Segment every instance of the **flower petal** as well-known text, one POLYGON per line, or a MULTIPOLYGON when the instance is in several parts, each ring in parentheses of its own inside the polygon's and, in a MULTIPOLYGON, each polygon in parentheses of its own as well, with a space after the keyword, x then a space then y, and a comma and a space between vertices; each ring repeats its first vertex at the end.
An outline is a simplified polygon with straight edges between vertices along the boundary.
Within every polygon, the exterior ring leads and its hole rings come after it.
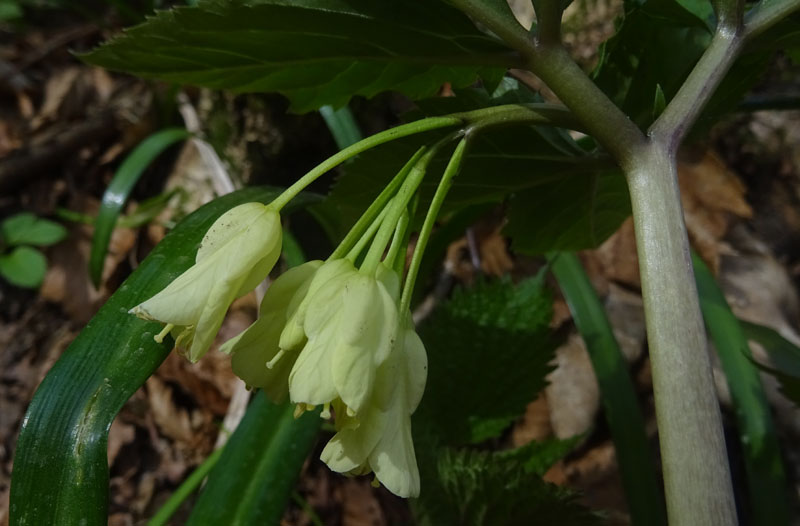
POLYGON ((311 261, 289 270, 276 279, 268 289, 261 303, 259 318, 243 332, 220 347, 221 352, 232 353, 232 371, 249 386, 262 388, 272 401, 279 403, 286 399, 288 392, 288 377, 296 358, 296 353, 291 353, 279 359, 270 370, 265 363, 273 359, 279 351, 278 342, 292 298, 303 286, 307 286, 315 271, 321 265, 322 261, 311 261))
POLYGON ((363 410, 372 393, 377 368, 388 356, 396 336, 397 320, 397 310, 394 301, 381 283, 370 277, 358 274, 347 281, 341 310, 345 313, 340 319, 341 344, 336 348, 333 364, 332 375, 339 395, 345 404, 358 414, 363 410))
POLYGON ((331 281, 344 274, 355 272, 355 269, 350 261, 345 259, 325 261, 318 269, 310 283, 306 292, 302 295, 298 294, 292 299, 285 327, 281 335, 279 344, 282 349, 300 349, 305 344, 307 336, 305 322, 308 310, 312 304, 324 305, 324 302, 318 301, 315 297, 321 288, 331 281), (299 300, 299 304, 295 306, 295 302, 299 300))
POLYGON ((405 330, 403 340, 403 347, 405 355, 406 375, 406 387, 405 385, 407 408, 409 414, 413 414, 420 402, 424 393, 427 377, 427 372, 428 364, 426 351, 423 343, 414 329, 409 315, 409 327, 405 330))
POLYGON ((406 498, 419 496, 420 487, 419 471, 417 466, 411 430, 410 416, 405 409, 405 404, 397 398, 388 415, 380 440, 376 445, 369 457, 369 463, 379 481, 390 491, 396 495, 406 498))
POLYGON ((326 463, 331 470, 343 473, 349 473, 357 470, 366 464, 370 454, 380 440, 386 423, 386 413, 375 408, 364 416, 357 428, 345 428, 336 433, 326 445, 320 456, 321 460, 326 463))

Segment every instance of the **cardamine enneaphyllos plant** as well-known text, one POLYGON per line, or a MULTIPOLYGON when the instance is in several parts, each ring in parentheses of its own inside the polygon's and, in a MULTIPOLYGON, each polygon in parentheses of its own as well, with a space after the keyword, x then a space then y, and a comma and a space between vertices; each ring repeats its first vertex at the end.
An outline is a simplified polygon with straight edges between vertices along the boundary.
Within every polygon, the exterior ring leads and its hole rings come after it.
MULTIPOLYGON (((247 205, 220 216, 201 245, 195 265, 151 298, 139 298, 122 308, 165 323, 160 339, 170 332, 192 360, 203 354, 230 302, 264 278, 277 259, 279 212, 316 178, 347 160, 353 161, 333 193, 343 208, 356 208, 361 216, 326 261, 310 263, 278 277, 264 299, 261 319, 225 347, 239 376, 277 400, 289 398, 300 413, 321 405, 321 416, 333 418, 336 431, 321 456, 332 469, 346 473, 375 473, 379 481, 400 496, 419 492, 409 421, 425 384, 425 351, 408 320, 412 294, 426 246, 447 194, 455 216, 475 206, 509 201, 507 233, 517 252, 539 254, 597 246, 632 212, 636 234, 669 523, 676 526, 734 525, 737 517, 719 409, 714 387, 677 182, 677 150, 690 132, 699 133, 738 103, 779 49, 796 58, 799 0, 626 0, 615 35, 602 45, 598 67, 588 74, 562 44, 562 19, 569 1, 531 0, 536 19, 529 27, 518 20, 505 0, 297 0, 209 0, 163 12, 83 57, 92 64, 177 83, 246 92, 280 92, 302 113, 393 89, 416 101, 420 118, 364 139, 326 160, 267 205, 247 205), (425 212, 408 271, 402 266, 409 230, 417 225, 415 198, 425 212), (427 100, 448 82, 456 97, 427 100), (425 186, 422 176, 445 165, 441 179, 425 186), (536 92, 542 83, 556 96, 549 104, 536 92)), ((95 324, 55 368, 33 401, 20 436, 12 496, 12 524, 55 523, 63 517, 104 522, 105 471, 93 468, 105 461, 103 439, 114 413, 163 358, 160 346, 135 375, 119 373, 130 365, 129 350, 142 347, 141 330, 104 356, 106 367, 87 368, 99 329, 95 324), (79 391, 55 433, 44 421, 69 388, 63 378, 87 376, 93 370, 89 386, 79 391), (93 491, 95 505, 81 508, 65 504, 85 494, 69 485, 76 478, 93 491), (39 451, 56 456, 62 469, 56 477, 41 475, 39 451)), ((765 517, 776 508, 759 502, 765 517)))
MULTIPOLYGON (((276 403, 288 396, 296 406, 296 416, 322 405, 321 418, 334 418, 337 432, 322 452, 322 458, 333 470, 354 475, 374 472, 377 480, 400 497, 419 496, 420 484, 409 419, 422 398, 427 376, 426 351, 410 320, 409 303, 418 266, 412 268, 401 287, 401 274, 405 265, 409 207, 435 153, 461 137, 441 182, 442 199, 458 169, 467 144, 460 131, 429 148, 421 148, 408 162, 325 262, 312 261, 291 270, 276 280, 262 301, 261 317, 245 331, 221 347, 234 356, 234 371, 252 386, 263 388, 276 403)), ((206 233, 197 252, 196 263, 157 294, 129 311, 142 318, 167 324, 154 338, 159 344, 168 333, 173 334, 176 349, 195 362, 207 351, 232 301, 254 289, 267 275, 279 257, 281 242, 279 209, 315 178, 308 177, 267 205, 246 202, 221 215, 206 233)), ((436 217, 441 198, 430 206, 429 217, 436 217)), ((420 258, 427 239, 419 240, 415 256, 420 258)))

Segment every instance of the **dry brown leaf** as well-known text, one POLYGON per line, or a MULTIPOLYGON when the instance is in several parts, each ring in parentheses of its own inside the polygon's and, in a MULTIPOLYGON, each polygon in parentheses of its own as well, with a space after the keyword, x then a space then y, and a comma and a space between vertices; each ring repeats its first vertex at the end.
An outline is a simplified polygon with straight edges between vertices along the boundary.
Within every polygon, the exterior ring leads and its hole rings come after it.
MULTIPOLYGON (((587 271, 593 279, 593 284, 598 285, 598 277, 638 289, 641 285, 640 281, 637 256, 633 221, 629 217, 612 236, 608 239, 595 251, 588 251, 582 254, 587 271)), ((602 296, 606 293, 605 286, 598 291, 602 296)))
POLYGON ((113 463, 123 446, 133 442, 135 435, 135 426, 124 422, 119 418, 115 418, 109 431, 108 437, 107 460, 110 467, 113 463))
POLYGON ((633 363, 643 355, 646 336, 643 301, 640 294, 631 292, 612 283, 609 287, 609 292, 604 301, 604 307, 615 336, 623 354, 628 362, 633 363))
POLYGON ((514 426, 511 433, 511 443, 513 447, 519 447, 527 444, 533 441, 539 441, 552 436, 552 427, 550 423, 550 415, 549 408, 545 394, 541 393, 535 400, 527 405, 525 412, 522 417, 514 426))
MULTIPOLYGON (((252 303, 244 308, 239 308, 234 304, 232 311, 226 318, 210 350, 201 360, 194 364, 172 352, 157 371, 157 375, 163 380, 176 382, 195 399, 202 409, 216 416, 224 416, 238 380, 230 368, 230 357, 218 351, 219 345, 238 334, 250 325, 256 319, 252 303)), ((245 306, 252 299, 243 301, 245 306)))
POLYGON ((625 499, 625 494, 617 465, 615 450, 612 441, 607 441, 591 449, 571 462, 566 463, 565 471, 570 487, 577 489, 583 494, 582 503, 593 509, 601 509, 606 511, 609 516, 608 525, 626 525, 631 523, 627 511, 627 503, 625 499))
POLYGON ((562 439, 572 437, 586 432, 593 424, 600 404, 598 383, 589 357, 582 339, 578 334, 572 334, 566 343, 556 349, 556 369, 548 375, 549 385, 544 389, 550 413, 550 420, 555 436, 562 439))
POLYGON ((60 111, 67 97, 73 89, 78 79, 82 72, 83 68, 76 66, 70 66, 61 70, 50 76, 45 84, 43 102, 38 112, 32 119, 30 123, 31 130, 37 130, 46 123, 54 121, 59 117, 60 111))
POLYGON ((708 262, 714 272, 718 271, 720 254, 730 253, 730 247, 722 241, 727 231, 733 217, 750 218, 754 213, 745 198, 746 188, 736 175, 728 169, 717 154, 710 150, 697 162, 679 162, 678 175, 685 220, 691 242, 703 259, 708 262))
POLYGON ((497 229, 480 239, 479 244, 479 249, 481 260, 481 267, 484 273, 495 276, 503 276, 513 269, 514 263, 508 251, 506 240, 500 233, 500 229, 497 229))
POLYGON ((187 409, 177 407, 174 401, 172 389, 156 375, 149 377, 146 383, 148 398, 153 418, 160 432, 165 436, 177 441, 188 443, 192 441, 193 426, 187 409))
POLYGON ((373 489, 368 482, 362 479, 346 479, 339 489, 342 503, 342 526, 386 526, 386 521, 381 508, 374 494, 373 489))

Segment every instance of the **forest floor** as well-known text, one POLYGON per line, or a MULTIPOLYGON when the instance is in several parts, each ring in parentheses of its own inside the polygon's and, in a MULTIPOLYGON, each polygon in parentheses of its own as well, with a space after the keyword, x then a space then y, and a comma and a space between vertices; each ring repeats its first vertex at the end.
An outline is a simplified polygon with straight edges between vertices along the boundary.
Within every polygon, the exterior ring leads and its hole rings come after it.
MULTIPOLYGON (((191 143, 170 150, 150 166, 134 192, 128 210, 171 187, 183 189, 150 221, 137 227, 115 229, 99 289, 93 286, 86 269, 93 226, 66 219, 96 214, 104 189, 129 150, 159 128, 196 121, 228 166, 229 184, 284 184, 337 150, 319 115, 288 115, 285 102, 278 96, 234 96, 188 89, 178 103, 171 88, 83 65, 71 52, 87 50, 115 31, 116 22, 103 27, 78 15, 60 11, 40 14, 17 25, 0 26, 0 219, 24 210, 62 222, 70 230, 67 239, 46 250, 49 270, 40 289, 22 290, 0 280, 0 525, 8 523, 8 498, 16 437, 25 411, 41 379, 100 306, 163 235, 174 220, 214 197, 220 178, 191 143)), ((718 125, 704 142, 693 144, 682 153, 680 173, 687 224, 694 247, 713 268, 738 317, 774 327, 797 344, 800 339, 800 111, 743 113, 718 125)), ((110 525, 137 525, 153 514, 190 472, 212 452, 241 417, 247 394, 231 371, 228 357, 214 350, 194 366, 173 353, 121 411, 110 430, 108 456, 111 478, 110 525)), ((587 505, 606 512, 612 524, 628 524, 626 505, 591 363, 564 301, 557 297, 552 328, 566 334, 547 388, 506 435, 507 445, 521 445, 538 438, 586 436, 577 449, 547 472, 546 480, 580 490, 587 505)), ((580 255, 605 305, 634 377, 654 451, 657 440, 633 228, 630 219, 600 247, 580 255)), ((318 459, 321 444, 306 463, 284 523, 301 526, 313 523, 305 508, 311 507, 327 526, 399 525, 410 516, 406 503, 362 478, 344 478, 328 471, 318 459)), ((450 249, 442 265, 454 283, 469 285, 478 275, 527 277, 535 262, 515 254, 501 233, 501 214, 491 213, 477 222, 450 249)), ((796 512, 800 508, 800 413, 778 394, 773 378, 765 376, 786 456, 796 512)), ((590 50, 612 30, 616 3, 597 2, 593 17, 581 31, 568 32, 568 43, 588 67, 593 59, 590 50)), ((395 123, 395 113, 408 104, 395 96, 383 96, 371 101, 355 101, 352 106, 366 134, 395 123)), ((223 341, 253 322, 256 312, 256 297, 248 295, 235 303, 217 340, 223 341)), ((776 85, 799 85, 800 73, 778 56, 761 90, 776 85)), ((715 372, 728 435, 736 442, 730 398, 717 361, 715 372)), ((731 447, 735 484, 744 492, 740 453, 731 447)), ((189 500, 174 518, 178 524, 190 508, 189 500)))

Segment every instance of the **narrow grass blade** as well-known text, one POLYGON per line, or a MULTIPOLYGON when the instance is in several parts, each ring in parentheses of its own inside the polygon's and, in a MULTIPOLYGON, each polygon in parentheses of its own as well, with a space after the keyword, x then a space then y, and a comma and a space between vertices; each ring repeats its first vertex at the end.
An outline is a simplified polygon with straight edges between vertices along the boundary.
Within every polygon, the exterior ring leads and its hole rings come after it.
POLYGON ((296 420, 293 415, 293 404, 272 404, 263 393, 259 391, 248 409, 245 417, 226 445, 220 460, 210 474, 207 485, 201 494, 187 522, 187 526, 250 525, 278 525, 304 462, 313 446, 322 421, 318 411, 308 412, 296 420))
POLYGON ((603 308, 577 256, 572 253, 557 253, 550 256, 551 268, 569 306, 576 325, 586 345, 601 391, 602 402, 614 445, 632 522, 635 526, 666 525, 664 504, 660 491, 653 458, 646 435, 643 418, 637 400, 635 390, 624 359, 603 308))
POLYGON ((113 230, 123 207, 136 183, 144 171, 158 155, 175 143, 186 139, 191 135, 188 131, 178 128, 171 128, 162 130, 150 136, 137 146, 121 164, 110 184, 103 196, 100 209, 95 224, 95 231, 93 236, 89 264, 89 273, 95 287, 99 286, 101 280, 104 262, 113 230))
POLYGON ((148 521, 147 526, 166 526, 170 518, 178 509, 181 505, 200 485, 219 460, 224 450, 224 446, 213 451, 184 481, 161 507, 155 515, 148 521))
POLYGON ((778 443, 770 412, 757 369, 753 364, 747 341, 738 320, 733 314, 723 294, 710 271, 697 254, 693 254, 693 263, 703 315, 710 335, 715 345, 726 376, 736 414, 737 425, 747 473, 753 524, 759 526, 788 524, 789 514, 787 503, 786 482, 778 443))
POLYGON ((350 109, 346 106, 334 111, 332 106, 322 106, 319 111, 326 123, 339 149, 343 149, 357 142, 362 139, 362 135, 357 123, 350 109))

